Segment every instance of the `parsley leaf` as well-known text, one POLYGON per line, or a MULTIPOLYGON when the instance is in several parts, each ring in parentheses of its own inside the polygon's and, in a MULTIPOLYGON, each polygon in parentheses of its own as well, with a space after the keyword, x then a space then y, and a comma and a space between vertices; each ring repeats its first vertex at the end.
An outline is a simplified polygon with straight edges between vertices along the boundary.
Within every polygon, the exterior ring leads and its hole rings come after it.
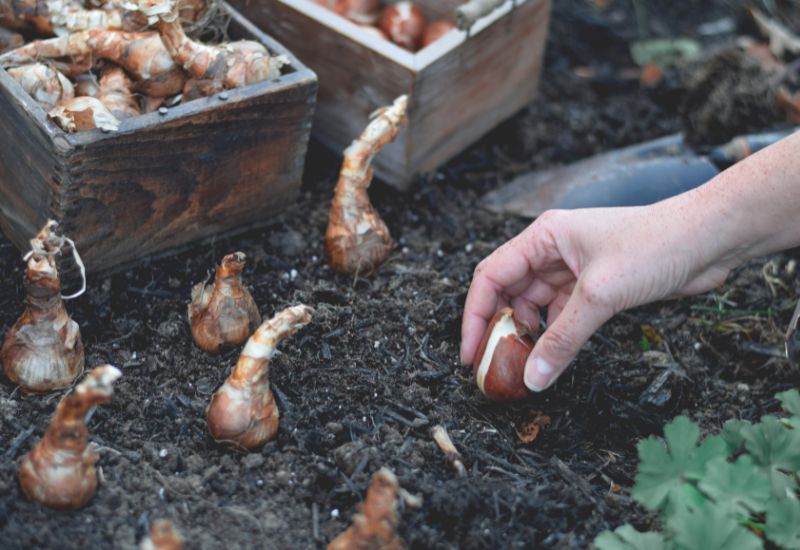
POLYGON ((720 435, 724 440, 728 447, 728 453, 732 454, 738 450, 744 442, 744 439, 741 433, 741 430, 746 427, 752 425, 751 422, 736 419, 732 419, 725 422, 720 435))
POLYGON ((762 540, 752 532, 738 524, 730 508, 718 505, 707 505, 699 509, 691 511, 678 511, 668 519, 668 525, 673 534, 673 541, 677 549, 684 550, 759 550, 763 548, 762 540))
POLYGON ((609 531, 602 532, 595 540, 594 545, 599 550, 665 550, 668 548, 666 543, 662 534, 657 532, 647 532, 643 533, 638 531, 629 525, 624 525, 613 532, 609 531))
POLYGON ((796 430, 800 430, 800 393, 796 390, 792 390, 780 393, 776 397, 781 401, 783 409, 788 412, 793 416, 787 420, 787 423, 796 430))
POLYGON ((675 506, 686 492, 683 488, 687 481, 699 479, 703 476, 707 462, 715 458, 726 456, 726 444, 719 436, 709 437, 698 448, 697 443, 700 433, 698 426, 684 416, 680 416, 665 426, 665 441, 654 437, 641 441, 638 446, 640 463, 632 496, 649 509, 656 510, 675 506))
POLYGON ((787 549, 800 549, 800 502, 795 499, 785 499, 781 500, 774 500, 767 505, 767 521, 766 534, 769 539, 787 549))
POLYGON ((723 456, 710 461, 704 477, 699 483, 700 489, 715 501, 717 505, 732 506, 737 513, 746 517, 753 513, 763 512, 771 495, 768 477, 761 468, 757 467, 749 455, 743 455, 734 463, 730 463, 723 456))

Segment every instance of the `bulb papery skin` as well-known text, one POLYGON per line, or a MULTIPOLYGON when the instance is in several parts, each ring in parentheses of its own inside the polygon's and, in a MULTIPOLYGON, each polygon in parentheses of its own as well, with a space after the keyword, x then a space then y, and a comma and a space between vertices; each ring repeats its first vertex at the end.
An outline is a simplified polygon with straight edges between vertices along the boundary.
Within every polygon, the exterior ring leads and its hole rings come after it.
POLYGON ((241 251, 224 257, 222 263, 216 269, 216 276, 213 284, 199 283, 192 288, 192 300, 188 307, 188 316, 194 341, 199 348, 208 353, 216 354, 222 344, 239 345, 244 344, 261 323, 261 317, 256 304, 250 292, 244 285, 241 278, 241 273, 245 265, 246 257, 241 251))
POLYGON ((95 369, 68 395, 60 402, 45 436, 22 460, 19 472, 20 487, 27 497, 51 508, 66 510, 77 510, 87 505, 97 490, 97 479, 95 465, 98 460, 98 455, 93 444, 89 443, 89 435, 85 420, 88 411, 93 407, 111 400, 112 384, 122 373, 114 367, 107 365, 95 369))
POLYGON ((487 398, 496 401, 513 401, 523 399, 530 394, 524 382, 524 370, 527 359, 535 344, 527 327, 516 321, 510 308, 504 308, 495 314, 488 327, 479 346, 473 366, 473 371, 478 387, 487 398))
POLYGON ((402 550, 407 547, 396 531, 399 521, 397 510, 398 506, 398 494, 400 490, 399 482, 393 472, 387 468, 382 468, 373 475, 364 503, 359 506, 359 511, 353 518, 352 525, 328 544, 327 550, 366 550, 370 549, 391 550, 402 550))
POLYGON ((26 309, 6 335, 0 353, 0 361, 7 377, 25 393, 45 393, 70 386, 84 369, 84 350, 78 324, 68 316, 61 294, 61 286, 54 255, 58 251, 49 249, 50 226, 46 226, 35 239, 31 241, 34 251, 28 260, 25 273, 26 309))
POLYGON ((303 304, 285 309, 261 325, 249 340, 231 374, 217 392, 213 395, 207 411, 207 421, 210 434, 217 442, 245 451, 255 450, 276 436, 279 426, 279 412, 269 385, 269 364, 278 343, 310 322, 313 309, 303 304))
POLYGON ((380 266, 389 256, 393 247, 393 242, 386 225, 372 205, 367 191, 373 176, 371 164, 374 157, 383 147, 395 139, 406 119, 408 100, 407 96, 401 96, 389 107, 379 111, 359 138, 345 151, 344 160, 330 210, 329 222, 325 237, 325 249, 329 264, 335 271, 353 275, 368 275, 380 266))

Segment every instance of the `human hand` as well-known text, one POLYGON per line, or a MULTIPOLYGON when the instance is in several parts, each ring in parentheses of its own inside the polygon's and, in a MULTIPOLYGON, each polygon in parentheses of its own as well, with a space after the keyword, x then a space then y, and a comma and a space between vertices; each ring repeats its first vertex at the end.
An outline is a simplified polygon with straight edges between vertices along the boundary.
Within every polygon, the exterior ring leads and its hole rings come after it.
POLYGON ((492 316, 503 307, 512 307, 518 320, 535 329, 539 326, 541 308, 547 307, 547 328, 538 340, 526 363, 524 381, 531 391, 541 391, 552 385, 592 334, 617 312, 663 298, 699 293, 721 284, 737 261, 718 232, 726 233, 707 219, 689 196, 644 207, 588 209, 546 212, 520 234, 500 247, 477 266, 467 297, 462 324, 461 361, 465 364, 472 364, 480 340, 492 316))

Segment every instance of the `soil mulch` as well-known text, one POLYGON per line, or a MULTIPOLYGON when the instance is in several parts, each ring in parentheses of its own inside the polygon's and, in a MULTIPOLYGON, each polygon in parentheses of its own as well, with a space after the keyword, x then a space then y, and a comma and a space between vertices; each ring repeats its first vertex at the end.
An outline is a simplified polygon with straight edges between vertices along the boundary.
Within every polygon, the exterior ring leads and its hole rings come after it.
MULTIPOLYGON (((4 377, 0 383, 0 546, 4 548, 133 548, 156 518, 171 518, 187 538, 187 548, 321 548, 348 525, 372 476, 382 465, 393 469, 406 490, 423 498, 421 508, 402 507, 400 532, 411 548, 585 548, 600 531, 629 522, 642 529, 655 527, 655 519, 629 498, 637 465, 636 444, 678 414, 687 414, 711 432, 729 418, 755 419, 778 408, 773 394, 798 384, 798 373, 778 356, 799 288, 795 250, 738 268, 725 286, 704 296, 648 306, 618 315, 592 339, 554 389, 511 406, 490 403, 479 394, 468 369, 458 364, 459 327, 465 295, 476 263, 527 225, 522 219, 504 219, 480 209, 479 196, 522 171, 575 160, 586 155, 681 130, 677 104, 618 75, 631 65, 626 45, 638 35, 629 2, 613 1, 603 11, 582 0, 556 1, 540 99, 404 196, 376 182, 371 195, 398 243, 391 260, 370 278, 353 279, 333 273, 324 262, 322 242, 339 159, 314 145, 301 198, 264 230, 213 242, 108 278, 91 278, 88 292, 67 307, 82 329, 89 368, 109 362, 124 370, 112 404, 98 408, 90 421, 91 438, 100 446, 101 487, 88 507, 75 513, 53 512, 25 499, 17 486, 17 463, 41 436, 62 394, 24 397, 4 377), (242 455, 212 443, 205 426, 205 406, 237 360, 239 349, 227 348, 218 357, 207 356, 193 345, 185 316, 190 290, 225 253, 242 250, 250 257, 245 277, 264 316, 301 301, 317 308, 313 323, 283 344, 270 374, 282 416, 279 437, 254 454, 242 455), (443 423, 466 460, 468 477, 458 479, 429 435, 431 426, 443 423), (522 443, 515 432, 539 413, 553 420, 531 444, 522 443)), ((698 24, 737 14, 737 3, 697 1, 666 7, 660 2, 637 2, 646 7, 660 5, 646 24, 654 35, 691 34, 698 24)), ((22 263, 19 252, 0 239, 0 331, 5 332, 23 309, 22 263)))

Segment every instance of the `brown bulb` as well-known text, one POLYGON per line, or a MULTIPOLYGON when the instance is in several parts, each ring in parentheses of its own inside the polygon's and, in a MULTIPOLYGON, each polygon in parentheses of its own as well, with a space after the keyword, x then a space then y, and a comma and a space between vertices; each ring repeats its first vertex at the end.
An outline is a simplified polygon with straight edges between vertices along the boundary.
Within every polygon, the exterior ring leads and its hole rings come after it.
POLYGON ((121 372, 113 366, 107 365, 93 369, 79 385, 59 403, 56 412, 44 437, 23 459, 19 472, 19 482, 24 493, 31 499, 55 509, 75 510, 84 507, 96 493, 97 479, 95 467, 98 457, 94 447, 89 442, 89 435, 85 419, 90 409, 98 405, 110 402, 113 382, 121 376, 121 372))
POLYGON ((166 519, 160 519, 152 522, 150 533, 140 543, 139 550, 182 550, 184 543, 184 538, 171 521, 166 519))
POLYGON ((527 359, 534 346, 534 342, 527 328, 515 319, 511 308, 504 308, 496 313, 489 325, 479 346, 473 366, 473 371, 478 387, 489 399, 497 401, 511 401, 525 398, 529 393, 524 381, 524 370, 527 359))
POLYGON ((359 513, 354 516, 351 526, 328 544, 327 550, 351 550, 366 549, 401 550, 406 548, 405 544, 396 532, 398 524, 398 494, 400 490, 399 482, 394 474, 388 468, 382 468, 372 478, 365 501, 361 504, 359 513))
POLYGON ((379 26, 389 37, 395 43, 413 52, 419 49, 426 24, 426 19, 421 9, 413 3, 408 1, 400 1, 385 8, 380 17, 379 26))
POLYGON ((364 25, 371 25, 377 22, 380 14, 380 0, 338 0, 333 8, 334 12, 356 23, 364 25))
POLYGON ((61 251, 66 239, 56 234, 57 224, 51 220, 31 242, 32 248, 25 272, 26 308, 22 315, 6 334, 0 354, 0 359, 7 377, 26 393, 48 392, 70 386, 84 369, 84 351, 78 324, 68 316, 61 294, 61 283, 56 264, 56 257, 61 251))
POLYGON ((246 255, 240 251, 224 257, 221 264, 216 268, 215 280, 213 284, 199 283, 194 286, 191 293, 191 302, 188 307, 188 317, 193 338, 198 347, 208 353, 217 353, 222 344, 243 345, 261 323, 261 316, 249 290, 242 283, 241 274, 246 264, 246 255))
POLYGON ((450 21, 446 20, 437 20, 428 24, 425 28, 422 39, 422 48, 426 47, 440 38, 456 27, 456 25, 450 21))
POLYGON ((231 374, 212 398, 207 411, 207 421, 210 434, 218 442, 246 451, 255 450, 276 436, 279 425, 279 412, 269 385, 269 365, 278 343, 310 322, 313 309, 303 304, 285 309, 261 325, 249 340, 231 374))
POLYGON ((330 266, 336 271, 349 274, 369 274, 387 259, 393 247, 393 242, 387 227, 371 204, 367 190, 373 175, 371 165, 374 155, 395 138, 406 119, 408 96, 400 96, 392 106, 379 111, 359 138, 345 151, 343 164, 331 208, 325 239, 325 249, 330 266))

